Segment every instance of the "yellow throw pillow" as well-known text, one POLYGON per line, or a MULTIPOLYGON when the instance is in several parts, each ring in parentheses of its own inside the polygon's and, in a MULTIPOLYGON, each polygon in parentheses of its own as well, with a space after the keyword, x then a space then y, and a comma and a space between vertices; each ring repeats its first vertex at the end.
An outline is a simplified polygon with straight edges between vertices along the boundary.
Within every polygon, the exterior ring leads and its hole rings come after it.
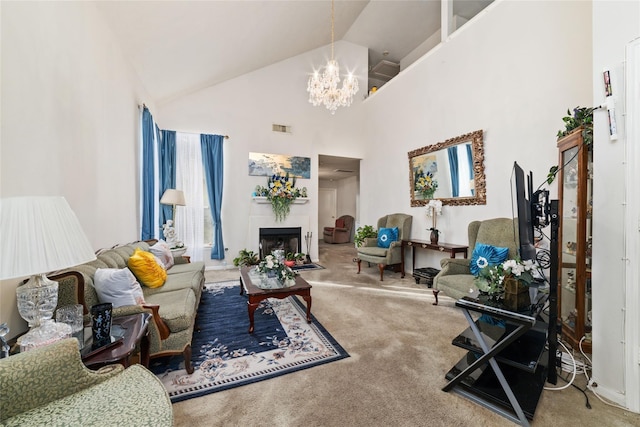
POLYGON ((137 248, 129 259, 127 264, 130 269, 142 284, 150 288, 156 288, 161 286, 165 283, 167 276, 166 271, 157 263, 153 254, 137 248))

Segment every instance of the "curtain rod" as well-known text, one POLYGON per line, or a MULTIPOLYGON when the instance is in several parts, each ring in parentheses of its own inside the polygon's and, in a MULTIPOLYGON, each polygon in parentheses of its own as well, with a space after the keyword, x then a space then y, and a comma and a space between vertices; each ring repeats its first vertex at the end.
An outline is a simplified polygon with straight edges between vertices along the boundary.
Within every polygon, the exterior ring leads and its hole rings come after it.
MULTIPOLYGON (((142 105, 138 105, 138 108, 143 109, 143 108, 147 108, 146 104, 144 102, 142 105)), ((225 135, 222 137, 226 140, 230 139, 230 136, 229 135, 225 135)))

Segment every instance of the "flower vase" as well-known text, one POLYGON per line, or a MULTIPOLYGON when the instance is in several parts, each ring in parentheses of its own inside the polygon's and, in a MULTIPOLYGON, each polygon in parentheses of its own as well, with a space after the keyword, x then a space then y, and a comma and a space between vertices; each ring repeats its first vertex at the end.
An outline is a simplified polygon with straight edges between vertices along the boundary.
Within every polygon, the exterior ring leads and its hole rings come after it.
POLYGON ((529 292, 529 288, 514 277, 507 277, 504 281, 504 307, 510 310, 518 312, 527 309, 531 304, 529 292))
POLYGON ((438 230, 434 228, 431 229, 430 240, 431 244, 438 244, 439 236, 439 230, 438 230))

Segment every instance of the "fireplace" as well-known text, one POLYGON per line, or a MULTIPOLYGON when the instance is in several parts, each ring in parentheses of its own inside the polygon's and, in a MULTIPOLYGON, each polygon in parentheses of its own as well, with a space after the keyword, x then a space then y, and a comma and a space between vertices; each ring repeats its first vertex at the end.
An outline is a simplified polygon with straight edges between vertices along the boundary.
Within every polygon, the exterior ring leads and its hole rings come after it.
POLYGON ((285 254, 289 252, 302 252, 301 247, 301 227, 280 227, 276 228, 259 228, 259 249, 260 259, 264 259, 265 256, 270 254, 274 250, 281 249, 285 251, 285 254))

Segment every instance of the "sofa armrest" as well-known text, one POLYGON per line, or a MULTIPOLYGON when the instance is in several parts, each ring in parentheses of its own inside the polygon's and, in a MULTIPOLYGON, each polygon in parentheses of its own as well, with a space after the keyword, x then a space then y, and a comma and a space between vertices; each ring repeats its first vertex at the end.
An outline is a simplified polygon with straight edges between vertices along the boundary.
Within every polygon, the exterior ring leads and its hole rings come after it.
POLYGON ((155 324, 158 329, 161 341, 169 337, 170 333, 170 329, 164 321, 160 316, 159 311, 159 305, 155 304, 143 304, 143 307, 152 311, 153 319, 155 324))
POLYGON ((100 383, 122 372, 123 367, 119 365, 113 366, 97 371, 92 371, 85 367, 81 359, 77 341, 74 337, 59 341, 47 346, 41 347, 0 360, 0 422, 19 414, 44 405, 100 383))
POLYGON ((470 275, 471 273, 469 266, 470 262, 470 259, 452 258, 442 258, 440 263, 442 270, 439 274, 439 276, 451 275, 466 274, 470 275))

